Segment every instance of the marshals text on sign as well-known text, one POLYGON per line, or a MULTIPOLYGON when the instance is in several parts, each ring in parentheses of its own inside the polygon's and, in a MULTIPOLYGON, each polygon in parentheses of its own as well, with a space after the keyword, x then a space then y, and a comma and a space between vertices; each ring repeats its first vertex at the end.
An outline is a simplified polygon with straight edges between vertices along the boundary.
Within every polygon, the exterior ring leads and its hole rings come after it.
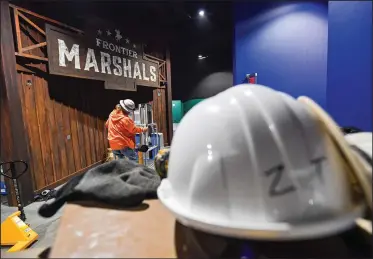
POLYGON ((140 85, 154 87, 159 87, 158 68, 158 63, 143 59, 143 54, 140 48, 134 44, 129 46, 128 39, 121 41, 118 40, 118 29, 116 38, 110 39, 102 37, 101 33, 91 39, 86 36, 68 32, 57 27, 46 24, 47 47, 49 66, 49 72, 52 74, 105 81, 105 88, 112 89, 132 91, 136 91, 136 86, 140 85))

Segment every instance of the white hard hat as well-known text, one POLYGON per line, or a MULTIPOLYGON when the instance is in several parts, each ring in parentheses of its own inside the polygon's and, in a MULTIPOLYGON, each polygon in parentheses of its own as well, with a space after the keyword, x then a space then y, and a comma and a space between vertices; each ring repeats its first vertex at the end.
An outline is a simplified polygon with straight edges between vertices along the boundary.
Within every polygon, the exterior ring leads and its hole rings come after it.
POLYGON ((304 104, 287 95, 262 86, 250 84, 233 87, 200 103, 188 112, 179 125, 171 146, 168 171, 168 178, 163 180, 158 190, 158 196, 161 201, 177 218, 184 225, 219 235, 260 240, 297 239, 313 238, 332 234, 352 226, 363 210, 362 200, 354 201, 343 162, 329 136, 322 131, 320 124, 304 104))
POLYGON ((345 138, 349 144, 355 146, 365 153, 371 158, 372 158, 372 140, 373 140, 372 136, 372 132, 358 132, 360 133, 355 133, 346 135, 345 138))
POLYGON ((135 109, 135 103, 130 99, 126 99, 124 100, 120 100, 120 105, 125 111, 130 112, 134 111, 135 109))
POLYGON ((360 133, 355 133, 346 135, 345 138, 347 141, 352 147, 355 152, 356 156, 361 160, 361 162, 364 166, 368 175, 368 179, 371 183, 372 181, 372 132, 358 132, 360 133))
MULTIPOLYGON (((350 133, 344 137, 338 126, 326 112, 312 100, 307 97, 302 96, 297 99, 307 106, 320 123, 323 131, 331 138, 340 155, 344 158, 344 162, 345 170, 353 190, 354 198, 357 199, 363 197, 368 209, 368 213, 364 215, 371 219, 373 202, 372 199, 372 155, 371 151, 372 143, 372 133, 363 132, 359 133, 350 133), (350 136, 355 135, 355 138, 350 136)), ((370 235, 372 235, 372 224, 370 220, 365 218, 358 218, 355 222, 357 226, 365 231, 370 235)))

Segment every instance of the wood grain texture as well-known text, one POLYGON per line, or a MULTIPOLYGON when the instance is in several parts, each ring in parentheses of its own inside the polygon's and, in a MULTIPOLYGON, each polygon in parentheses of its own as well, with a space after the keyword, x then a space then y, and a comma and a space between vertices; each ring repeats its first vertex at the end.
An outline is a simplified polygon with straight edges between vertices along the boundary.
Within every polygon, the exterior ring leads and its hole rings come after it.
MULTIPOLYGON (((74 159, 74 155, 73 144, 71 138, 71 128, 70 123, 71 125, 70 111, 70 107, 66 105, 62 106, 63 127, 63 131, 62 133, 65 144, 66 154, 67 158, 68 170, 63 176, 69 175, 74 173, 76 171, 74 159)), ((68 92, 65 94, 69 95, 69 88, 65 90, 68 92)))
POLYGON ((156 89, 154 90, 153 91, 153 112, 154 120, 158 127, 158 131, 162 133, 164 137, 164 142, 168 144, 168 136, 166 120, 166 111, 165 90, 163 89, 156 89))
POLYGON ((15 9, 13 10, 14 16, 14 21, 16 34, 17 50, 20 54, 22 51, 22 45, 20 29, 19 24, 19 14, 17 9, 15 9))
MULTIPOLYGON (((41 190, 60 182, 64 179, 69 179, 68 176, 73 175, 85 168, 102 160, 102 155, 98 155, 105 153, 104 142, 104 120, 95 115, 91 114, 89 105, 84 105, 81 107, 75 105, 82 102, 86 104, 89 103, 79 98, 85 94, 84 86, 78 87, 74 85, 71 87, 65 87, 70 83, 64 78, 53 79, 47 76, 48 81, 44 79, 42 74, 26 74, 19 71, 20 82, 22 91, 23 111, 26 125, 25 129, 29 136, 30 142, 34 148, 31 149, 32 165, 32 174, 35 181, 34 190, 41 190), (81 125, 85 125, 86 130, 89 134, 83 134, 81 125), (86 156, 89 156, 89 163, 86 162, 86 156)), ((87 100, 93 102, 96 97, 93 95, 87 100)), ((29 65, 27 69, 33 69, 29 65)))
POLYGON ((84 149, 88 165, 92 163, 91 148, 90 136, 89 123, 89 117, 87 114, 83 113, 82 112, 83 122, 84 145, 84 149))
MULTIPOLYGON (((91 161, 97 161, 96 154, 94 134, 94 120, 92 116, 89 116, 87 113, 87 120, 89 132, 89 141, 90 151, 91 161)), ((85 94, 88 98, 85 99, 85 107, 88 111, 92 110, 92 108, 94 105, 94 94, 96 94, 92 91, 86 91, 85 94), (93 101, 88 101, 91 100, 93 101)))
POLYGON ((43 43, 40 43, 33 45, 23 48, 22 47, 22 52, 27 51, 38 48, 46 46, 47 43, 45 42, 41 42, 43 43))
POLYGON ((168 133, 168 137, 167 141, 164 141, 169 145, 171 145, 173 135, 173 131, 172 104, 172 90, 171 71, 171 57, 169 49, 167 49, 166 52, 166 71, 167 87, 166 85, 167 93, 167 99, 166 97, 167 103, 167 123, 168 133))
MULTIPOLYGON (((10 44, 14 41, 12 26, 8 1, 0 1, 0 59, 1 66, 0 70, 1 104, 1 120, 5 120, 6 124, 1 124, 1 146, 5 145, 1 149, 0 159, 3 161, 22 160, 30 162, 29 145, 29 141, 25 133, 20 93, 17 80, 16 64, 14 44, 10 44)), ((18 179, 22 191, 20 196, 24 206, 33 201, 33 193, 32 178, 31 174, 27 173, 18 179)), ((8 202, 11 205, 15 205, 14 200, 14 192, 10 185, 7 184, 10 191, 8 202)))
POLYGON ((34 91, 32 85, 28 85, 27 82, 32 82, 32 75, 28 74, 20 74, 22 80, 22 84, 24 99, 24 107, 23 105, 24 117, 27 118, 26 122, 29 139, 32 164, 33 165, 30 169, 33 176, 34 181, 33 185, 35 190, 46 185, 44 168, 41 148, 41 144, 39 136, 39 131, 35 100, 34 91), (33 172, 39 172, 36 174, 33 172))
POLYGON ((32 26, 42 34, 45 35, 45 31, 38 26, 24 15, 16 9, 14 9, 16 13, 17 12, 20 17, 21 17, 32 26))
POLYGON ((96 119, 97 126, 98 140, 97 138, 98 144, 99 158, 103 158, 102 159, 105 157, 106 151, 104 145, 104 140, 105 142, 104 136, 104 132, 103 121, 97 118, 96 119))
MULTIPOLYGON (((23 78, 23 74, 17 74, 17 83, 18 93, 20 97, 22 107, 26 106, 26 102, 23 89, 23 84, 22 82, 23 78)), ((23 125, 26 138, 27 139, 30 141, 28 129, 27 131, 27 123, 26 125, 24 119, 23 121, 24 125, 23 125)), ((28 160, 28 164, 29 168, 33 168, 34 166, 34 164, 32 159, 31 158, 29 162, 28 160)), ((32 174, 31 173, 32 183, 32 187, 35 188, 35 182, 36 182, 32 174)), ((26 113, 25 109, 22 109, 22 114, 24 118, 26 114, 24 113, 26 113)), ((30 155, 30 145, 26 148, 28 148, 28 152, 30 155)))
POLYGON ((44 45, 46 39, 44 35, 42 35, 30 25, 21 20, 20 20, 19 24, 20 30, 20 34, 22 45, 22 55, 27 55, 36 56, 43 60, 44 59, 46 58, 46 47, 45 49, 46 44, 44 45), (34 46, 37 45, 41 45, 40 47, 36 48, 34 46))
MULTIPOLYGON (((73 176, 92 166, 98 164, 103 158, 109 145, 105 123, 110 113, 119 100, 129 98, 138 103, 154 102, 154 118, 167 143, 166 94, 165 89, 156 89, 148 87, 138 87, 139 91, 135 92, 108 90, 104 88, 104 83, 100 81, 66 77, 49 74, 46 62, 48 59, 45 46, 45 35, 24 19, 19 19, 19 28, 20 40, 24 53, 14 55, 14 48, 9 57, 18 62, 12 66, 7 66, 6 69, 13 68, 13 85, 17 86, 18 101, 9 103, 7 99, 1 103, 1 115, 6 119, 1 122, 2 128, 1 139, 8 137, 13 138, 13 127, 8 126, 13 118, 8 115, 15 103, 19 103, 14 110, 20 114, 16 119, 20 121, 13 121, 13 125, 19 125, 16 131, 16 135, 22 135, 26 142, 22 147, 14 151, 14 140, 2 143, 1 152, 6 157, 12 157, 14 152, 23 152, 29 155, 30 175, 27 188, 34 192, 54 187, 65 182, 73 176)), ((34 20, 33 16, 23 10, 30 21, 42 28, 41 20, 34 20)), ((164 61, 164 55, 152 53, 153 57, 164 61)), ((2 87, 2 98, 7 95, 7 89, 2 87)), ((165 65, 161 66, 162 73, 165 74, 165 65)))
MULTIPOLYGON (((45 176, 44 174, 45 179, 48 184, 52 183, 54 180, 54 174, 53 159, 50 140, 51 140, 51 136, 49 136, 50 130, 48 123, 47 124, 48 118, 48 112, 45 108, 47 104, 45 98, 46 98, 45 91, 45 87, 40 79, 37 78, 33 80, 33 86, 35 97, 37 118, 38 118, 37 124, 39 128, 39 137, 41 145, 42 154, 43 162, 43 166, 45 169, 45 176)), ((35 76, 32 77, 35 78, 35 76)))
POLYGON ((86 158, 86 154, 84 149, 85 145, 83 125, 83 119, 81 111, 77 110, 75 110, 75 114, 77 126, 78 139, 77 140, 79 146, 79 150, 78 151, 80 155, 81 164, 81 168, 87 167, 88 163, 86 158))
MULTIPOLYGON (((50 131, 49 138, 50 138, 51 150, 51 154, 53 161, 53 169, 54 167, 53 176, 53 181, 62 177, 61 174, 61 150, 58 144, 57 138, 59 130, 57 126, 57 123, 55 114, 57 110, 55 110, 55 105, 54 101, 49 98, 49 88, 45 86, 45 90, 47 91, 45 96, 46 100, 46 108, 48 116, 48 123, 50 131)), ((39 78, 39 80, 42 80, 44 84, 48 84, 47 83, 43 78, 39 78)), ((42 186, 38 186, 38 189, 44 187, 42 186)), ((47 184, 50 184, 50 181, 47 181, 47 184)))
POLYGON ((39 57, 37 56, 24 53, 21 53, 15 52, 15 55, 20 57, 24 57, 32 59, 34 59, 42 61, 48 61, 48 59, 47 58, 39 57))
POLYGON ((43 191, 43 190, 50 189, 57 187, 65 183, 72 178, 79 175, 84 173, 98 165, 101 164, 101 161, 99 161, 87 167, 81 169, 72 174, 58 180, 51 184, 44 186, 44 187, 37 190, 34 192, 39 193, 43 191))
POLYGON ((71 132, 71 138, 73 153, 75 168, 75 170, 81 168, 82 168, 82 163, 80 155, 79 144, 79 139, 77 123, 77 118, 76 116, 77 112, 75 108, 71 107, 69 107, 70 120, 71 132))

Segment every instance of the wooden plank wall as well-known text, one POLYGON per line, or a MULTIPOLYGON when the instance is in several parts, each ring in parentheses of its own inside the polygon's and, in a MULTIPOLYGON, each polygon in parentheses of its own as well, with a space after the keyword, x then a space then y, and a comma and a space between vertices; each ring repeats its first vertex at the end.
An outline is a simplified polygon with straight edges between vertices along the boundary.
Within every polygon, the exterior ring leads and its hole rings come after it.
POLYGON ((165 145, 169 143, 168 140, 167 127, 166 116, 167 112, 166 107, 166 94, 165 89, 155 89, 153 92, 153 118, 156 123, 158 127, 158 131, 162 133, 163 133, 165 145))
MULTIPOLYGON (((166 109, 165 90, 146 87, 138 87, 138 92, 130 92, 110 90, 105 90, 102 82, 92 80, 72 78, 48 74, 48 68, 46 63, 28 59, 17 57, 18 89, 21 99, 23 117, 25 121, 24 127, 29 143, 29 151, 31 160, 29 164, 33 179, 33 189, 37 192, 47 188, 51 188, 63 183, 71 177, 84 171, 88 168, 101 162, 104 157, 108 144, 105 126, 105 122, 109 114, 120 99, 132 98, 136 104, 154 101, 154 118, 167 143, 166 109)), ((21 23, 21 35, 23 47, 42 42, 45 38, 31 26, 21 23)), ((45 49, 32 49, 25 53, 47 57, 45 49)))
POLYGON ((95 106, 99 101, 99 96, 82 85, 74 84, 74 80, 65 80, 65 78, 46 78, 37 73, 33 74, 18 71, 18 78, 19 82, 18 86, 21 96, 24 117, 26 122, 25 129, 29 138, 31 159, 30 164, 34 182, 34 190, 37 191, 47 187, 53 187, 86 168, 101 161, 104 157, 107 146, 106 131, 104 125, 106 119, 94 112, 95 106))
MULTIPOLYGON (((14 54, 15 50, 13 45, 11 44, 13 40, 12 23, 11 17, 9 11, 9 5, 8 1, 0 1, 0 18, 1 22, 0 35, 0 95, 1 136, 0 159, 3 163, 18 160, 22 160, 29 161, 28 142, 23 129, 24 122, 23 120, 21 102, 19 94, 17 90, 17 74, 15 69, 16 65, 16 60, 14 54)), ((26 205, 33 201, 32 179, 31 174, 27 173, 18 178, 18 185, 22 203, 26 205)), ((5 179, 8 191, 7 199, 9 204, 16 205, 15 198, 15 191, 10 180, 5 179)), ((15 166, 16 173, 23 171, 23 166, 19 164, 15 166)), ((9 166, 5 166, 4 170, 9 169, 9 166)))

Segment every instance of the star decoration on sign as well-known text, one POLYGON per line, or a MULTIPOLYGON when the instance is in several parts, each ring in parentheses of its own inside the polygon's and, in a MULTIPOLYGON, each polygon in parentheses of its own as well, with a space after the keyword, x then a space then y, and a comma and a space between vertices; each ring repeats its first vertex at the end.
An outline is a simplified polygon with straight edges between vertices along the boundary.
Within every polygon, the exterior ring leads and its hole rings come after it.
POLYGON ((111 33, 108 29, 106 32, 108 37, 109 35, 110 37, 111 33))
POLYGON ((97 29, 97 34, 100 35, 102 35, 102 31, 99 29, 98 31, 97 29))
POLYGON ((120 34, 120 30, 116 29, 115 28, 115 33, 116 33, 115 38, 118 42, 119 41, 122 39, 122 35, 120 34))
POLYGON ((125 39, 126 43, 127 44, 131 43, 130 42, 128 38, 125 39))
POLYGON ((136 45, 134 44, 133 43, 133 47, 136 48, 136 45))

